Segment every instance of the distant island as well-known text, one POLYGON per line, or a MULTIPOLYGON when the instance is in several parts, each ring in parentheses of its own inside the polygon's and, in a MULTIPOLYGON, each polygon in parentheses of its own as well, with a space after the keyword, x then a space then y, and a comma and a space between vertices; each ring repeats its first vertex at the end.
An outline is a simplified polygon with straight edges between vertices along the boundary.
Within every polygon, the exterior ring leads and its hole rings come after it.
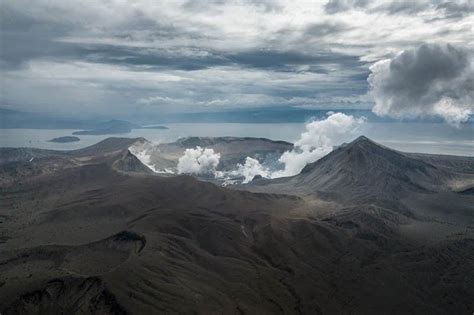
POLYGON ((47 114, 31 113, 8 109, 0 107, 0 130, 9 128, 20 129, 70 129, 75 130, 71 135, 105 135, 128 134, 134 129, 147 129, 166 130, 170 128, 162 125, 151 125, 160 121, 153 122, 147 121, 148 125, 144 126, 127 121, 114 119, 106 121, 100 121, 93 119, 84 119, 64 116, 52 116, 47 114))
POLYGON ((76 142, 80 141, 80 138, 73 136, 62 136, 64 137, 59 137, 49 140, 49 142, 62 143, 76 142))

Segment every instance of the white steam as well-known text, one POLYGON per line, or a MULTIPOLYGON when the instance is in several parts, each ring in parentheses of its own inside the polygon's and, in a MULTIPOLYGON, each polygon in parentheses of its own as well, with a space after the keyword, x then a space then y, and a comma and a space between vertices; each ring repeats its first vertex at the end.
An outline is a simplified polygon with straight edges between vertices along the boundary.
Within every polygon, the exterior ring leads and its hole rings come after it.
POLYGON ((284 152, 278 161, 284 164, 284 169, 276 172, 272 173, 270 177, 275 178, 279 177, 292 176, 300 173, 303 168, 309 163, 314 162, 332 151, 333 146, 344 141, 348 135, 352 135, 365 120, 365 118, 358 118, 342 113, 336 113, 328 112, 329 116, 322 120, 310 122, 306 126, 306 131, 302 133, 300 139, 294 144, 294 148, 290 151, 284 152))
POLYGON ((189 148, 185 150, 184 155, 179 158, 177 168, 179 174, 215 174, 218 165, 220 160, 220 153, 215 153, 213 149, 209 148, 204 149, 198 146, 195 149, 189 148))
POLYGON ((128 148, 129 152, 135 156, 139 161, 154 172, 159 174, 168 173, 173 173, 169 170, 161 170, 156 168, 153 164, 151 160, 152 155, 154 148, 158 145, 150 142, 146 141, 144 142, 135 142, 132 146, 128 148))
MULTIPOLYGON (((291 176, 299 174, 306 165, 314 162, 331 152, 334 146, 352 138, 360 125, 365 121, 365 117, 359 118, 341 113, 328 112, 327 116, 323 119, 311 122, 306 125, 306 129, 295 143, 292 150, 284 152, 277 161, 282 164, 277 166, 275 161, 267 161, 262 164, 258 159, 247 156, 243 164, 237 164, 234 168, 217 170, 220 162, 221 154, 213 149, 197 146, 193 148, 187 148, 182 156, 178 159, 176 168, 162 170, 157 168, 153 162, 161 152, 156 146, 148 142, 132 146, 128 149, 144 164, 157 173, 170 173, 202 175, 207 176, 212 175, 217 179, 224 181, 223 185, 241 183, 250 183, 256 175, 265 178, 274 178, 291 176)), ((439 109, 454 117, 458 114, 448 106, 439 109)))
POLYGON ((263 166, 261 164, 258 160, 255 159, 250 157, 246 157, 245 164, 238 164, 238 168, 236 173, 244 177, 243 183, 248 183, 253 180, 254 177, 258 175, 262 176, 262 177, 266 178, 270 177, 271 173, 270 170, 263 166))

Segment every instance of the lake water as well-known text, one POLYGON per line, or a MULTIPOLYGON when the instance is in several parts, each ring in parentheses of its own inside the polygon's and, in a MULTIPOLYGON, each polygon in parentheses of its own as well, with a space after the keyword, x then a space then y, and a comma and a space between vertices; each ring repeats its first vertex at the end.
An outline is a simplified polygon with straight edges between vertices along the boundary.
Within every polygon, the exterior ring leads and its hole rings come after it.
MULTIPOLYGON (((356 134, 348 135, 346 141, 350 141, 358 135, 365 135, 373 140, 389 147, 403 151, 474 156, 474 124, 464 125, 459 128, 440 123, 416 123, 410 122, 388 123, 374 123, 366 122, 356 134)), ((190 136, 226 136, 249 137, 261 137, 292 142, 296 141, 304 130, 305 123, 253 124, 227 123, 177 123, 167 125, 170 129, 166 130, 152 129, 137 129, 127 134, 113 136, 116 137, 143 137, 151 141, 159 143, 166 142, 171 142, 181 137, 190 136)), ((47 142, 53 138, 70 135, 75 130, 65 129, 54 130, 36 129, 0 129, 0 147, 31 147, 64 150, 70 150, 85 147, 96 143, 111 136, 107 135, 101 136, 78 136, 82 141, 71 143, 59 143, 47 142)))

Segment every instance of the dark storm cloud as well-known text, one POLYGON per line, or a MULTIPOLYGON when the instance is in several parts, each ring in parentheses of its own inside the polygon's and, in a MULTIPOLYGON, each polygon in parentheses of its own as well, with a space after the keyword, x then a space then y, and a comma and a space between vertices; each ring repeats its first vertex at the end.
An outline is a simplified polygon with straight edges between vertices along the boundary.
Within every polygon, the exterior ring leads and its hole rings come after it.
POLYGON ((369 79, 376 102, 374 110, 377 114, 397 117, 410 116, 437 115, 443 117, 447 120, 455 123, 466 120, 473 109, 474 93, 474 71, 472 63, 472 57, 466 49, 449 45, 423 44, 417 48, 405 51, 391 60, 378 62, 370 68, 372 72, 369 79))
POLYGON ((425 10, 429 8, 431 3, 430 2, 420 1, 404 0, 406 1, 393 1, 389 3, 385 4, 379 6, 374 9, 375 12, 380 11, 384 12, 391 15, 405 14, 408 15, 416 14, 425 10))
POLYGON ((404 52, 399 56, 393 59, 390 64, 390 71, 391 75, 390 80, 386 81, 384 85, 384 90, 389 93, 396 93, 399 91, 405 91, 409 97, 418 100, 427 94, 434 81, 448 81, 459 76, 468 67, 468 59, 466 51, 452 46, 432 45, 425 44, 414 50, 409 50, 404 52))
POLYGON ((474 2, 471 0, 456 0, 452 1, 432 0, 405 0, 383 1, 361 0, 330 0, 325 5, 325 11, 329 14, 333 14, 353 10, 364 10, 370 13, 375 13, 379 12, 391 15, 413 15, 430 10, 435 11, 438 15, 437 17, 428 19, 427 22, 443 19, 462 19, 468 16, 474 12, 474 2))
MULTIPOLYGON (((361 66, 357 56, 322 51, 311 54, 288 50, 264 49, 260 50, 250 49, 237 52, 222 51, 190 46, 176 46, 171 49, 149 48, 141 48, 125 45, 84 43, 57 40, 68 35, 87 31, 83 25, 63 20, 53 20, 40 16, 29 15, 4 5, 1 10, 1 31, 2 49, 0 57, 2 69, 14 69, 31 60, 37 59, 59 61, 76 60, 99 63, 105 63, 126 66, 146 66, 151 68, 189 71, 207 69, 218 66, 232 66, 288 72, 301 70, 319 73, 328 73, 325 65, 338 65, 342 67, 361 66)), ((178 38, 207 40, 200 32, 188 31, 171 24, 159 23, 148 18, 140 10, 132 10, 130 19, 108 33, 108 37, 124 43, 138 41, 151 42, 159 40, 172 40, 178 38)), ((347 25, 340 23, 313 23, 305 29, 303 36, 319 38, 336 34, 348 29, 347 25)), ((196 7, 210 4, 206 2, 193 2, 184 5, 196 7)), ((215 1, 215 5, 221 5, 225 2, 215 1)), ((259 2, 258 6, 271 2, 259 2)))
POLYGON ((173 51, 162 49, 155 49, 149 48, 137 49, 132 47, 128 47, 112 45, 88 45, 77 48, 83 59, 90 62, 107 63, 125 66, 147 66, 146 70, 154 69, 164 69, 189 71, 206 69, 217 66, 228 65, 230 62, 223 56, 217 53, 212 53, 207 51, 203 51, 196 47, 185 47, 173 51))
POLYGON ((460 2, 448 1, 441 3, 436 7, 438 11, 443 12, 445 18, 452 19, 460 19, 464 17, 474 13, 474 1, 468 0, 466 1, 460 2))
MULTIPOLYGON (((56 19, 38 14, 26 14, 20 10, 5 5, 0 7, 0 38, 2 47, 0 53, 0 66, 5 69, 12 69, 20 67, 25 63, 35 59, 61 61, 76 60, 106 62, 117 64, 144 65, 158 65, 169 64, 171 68, 187 70, 201 69, 213 64, 213 56, 209 57, 207 61, 191 57, 186 61, 179 54, 174 58, 174 52, 167 55, 158 51, 154 52, 149 49, 139 49, 122 45, 112 45, 84 43, 60 40, 64 37, 74 34, 81 34, 90 32, 86 25, 65 19, 56 19)), ((108 38, 125 43, 141 40, 145 41, 171 40, 177 38, 203 39, 203 35, 198 32, 187 31, 172 24, 160 23, 147 17, 140 10, 131 10, 129 19, 113 29, 106 32, 108 38)), ((100 31, 96 36, 103 35, 100 31)), ((60 11, 54 13, 60 15, 60 11)))
POLYGON ((372 12, 383 12, 390 15, 413 15, 430 10, 434 10, 437 14, 437 17, 428 19, 427 22, 445 19, 462 19, 467 16, 468 16, 474 12, 474 2, 471 0, 445 1, 435 0, 422 0, 418 1, 406 0, 401 1, 393 1, 379 5, 371 9, 372 12))
POLYGON ((66 45, 53 43, 53 39, 63 35, 72 30, 72 26, 55 21, 46 21, 38 17, 31 16, 10 8, 3 4, 0 8, 0 39, 1 43, 0 60, 0 66, 3 68, 14 68, 19 66, 24 62, 36 57, 47 56, 60 56, 66 53, 71 53, 70 49, 66 45))
POLYGON ((335 35, 351 29, 350 27, 345 24, 341 23, 313 23, 306 27, 304 34, 304 35, 318 38, 335 35))
MULTIPOLYGON (((266 69, 276 71, 294 71, 300 67, 305 66, 304 71, 323 73, 327 73, 325 66, 330 65, 337 65, 341 67, 355 67, 363 65, 357 56, 348 55, 340 53, 326 52, 316 52, 309 54, 293 51, 259 50, 249 50, 235 53, 219 51, 204 51, 196 47, 183 47, 174 51, 159 49, 136 49, 132 47, 99 44, 83 44, 52 42, 44 43, 41 41, 19 53, 14 46, 6 47, 2 54, 2 58, 15 65, 33 58, 42 58, 69 60, 80 60, 99 63, 115 64, 125 66, 144 66, 148 68, 179 70, 189 71, 206 69, 219 66, 234 66, 248 68, 266 69)), ((31 39, 30 43, 36 43, 35 39, 31 39)))
POLYGON ((289 70, 293 67, 300 66, 312 66, 337 65, 348 67, 359 66, 362 64, 359 60, 358 56, 354 56, 331 52, 317 52, 313 54, 307 54, 295 51, 256 50, 251 50, 234 54, 228 56, 229 60, 237 64, 251 67, 278 70, 289 70))
POLYGON ((363 71, 363 72, 352 75, 351 74, 348 78, 352 81, 366 81, 371 72, 368 71, 363 71))
MULTIPOLYGON (((200 11, 207 10, 211 7, 220 6, 224 6, 230 2, 223 0, 188 0, 183 3, 182 6, 184 9, 194 11, 200 11)), ((266 12, 277 11, 282 11, 282 6, 273 0, 243 0, 240 4, 248 5, 262 10, 266 12)))
POLYGON ((329 0, 325 5, 325 9, 326 13, 331 14, 333 14, 346 11, 352 9, 362 9, 368 6, 368 4, 372 1, 368 0, 329 0))

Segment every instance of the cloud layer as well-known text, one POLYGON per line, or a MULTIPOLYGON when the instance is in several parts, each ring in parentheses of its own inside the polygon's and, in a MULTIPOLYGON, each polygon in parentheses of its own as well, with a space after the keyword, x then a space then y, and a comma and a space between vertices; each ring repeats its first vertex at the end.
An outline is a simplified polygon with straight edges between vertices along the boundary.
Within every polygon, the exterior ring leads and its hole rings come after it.
POLYGON ((472 53, 465 49, 451 45, 429 44, 424 44, 416 48, 406 50, 392 58, 379 61, 370 67, 371 73, 368 80, 375 102, 373 110, 377 115, 399 118, 408 117, 439 116, 443 118, 449 123, 458 124, 467 120, 474 110, 474 59, 472 53))
MULTIPOLYGON (((111 114, 126 117, 152 116, 170 112, 211 111, 232 108, 301 106, 323 108, 371 107, 370 101, 363 100, 368 88, 367 78, 371 64, 382 59, 395 58, 397 52, 417 47, 426 39, 442 44, 451 43, 472 51, 473 1, 422 0, 418 1, 338 0, 308 2, 304 0, 284 1, 265 1, 242 0, 234 1, 118 1, 89 1, 84 5, 78 2, 54 0, 4 0, 0 9, 0 35, 2 48, 0 52, 1 91, 0 106, 23 110, 86 115, 111 114)), ((443 104, 438 111, 452 113, 452 106, 443 104)))

